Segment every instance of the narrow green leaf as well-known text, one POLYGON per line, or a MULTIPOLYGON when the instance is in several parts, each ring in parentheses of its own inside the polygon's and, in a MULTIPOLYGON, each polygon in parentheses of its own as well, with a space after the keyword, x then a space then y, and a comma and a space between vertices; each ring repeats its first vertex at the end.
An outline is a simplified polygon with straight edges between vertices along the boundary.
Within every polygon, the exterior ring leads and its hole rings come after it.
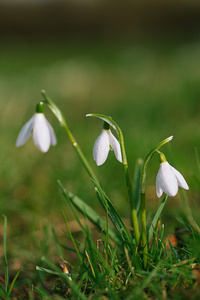
POLYGON ((50 274, 59 275, 59 273, 51 270, 49 269, 44 268, 42 267, 36 266, 36 270, 42 272, 49 273, 50 274))
MULTIPOLYGON (((49 294, 45 288, 45 287, 38 286, 34 286, 34 292, 35 290, 39 299, 49 299, 50 295, 49 294)), ((34 297, 32 293, 30 293, 29 297, 30 299, 28 300, 34 300, 34 297)), ((58 300, 60 299, 55 299, 58 300)))
POLYGON ((57 235, 54 228, 52 228, 52 231, 55 243, 56 243, 59 255, 59 256, 63 258, 64 257, 62 251, 60 243, 59 243, 57 235))
POLYGON ((179 257, 179 255, 175 248, 172 244, 169 238, 168 237, 168 241, 171 249, 174 255, 174 257, 176 261, 176 262, 180 262, 181 261, 179 257))
POLYGON ((4 253, 4 260, 5 276, 5 291, 8 292, 9 282, 8 268, 7 255, 6 241, 7 235, 7 217, 4 215, 3 214, 4 220, 4 235, 3 239, 4 253))
POLYGON ((82 259, 79 251, 77 247, 74 239, 69 227, 67 219, 65 215, 64 214, 65 224, 66 224, 69 235, 72 242, 75 250, 80 261, 81 263, 82 261, 82 259))
POLYGON ((76 220, 83 232, 85 232, 85 228, 81 222, 79 216, 77 214, 75 208, 74 210, 74 206, 69 197, 67 194, 67 192, 64 188, 61 182, 58 179, 58 183, 60 187, 62 193, 64 197, 67 202, 70 209, 76 220))
MULTIPOLYGON (((59 184, 61 190, 64 197, 68 203, 72 203, 83 215, 87 216, 87 217, 95 226, 101 230, 106 226, 106 224, 105 220, 98 215, 95 210, 94 210, 87 204, 81 199, 75 195, 71 193, 66 191, 62 185, 60 181, 59 184)), ((121 241, 119 236, 109 225, 108 230, 109 236, 111 237, 116 244, 120 245, 121 243, 121 241)))
POLYGON ((5 297, 6 300, 11 299, 8 295, 7 293, 1 284, 0 285, 0 296, 2 296, 4 300, 5 297))
POLYGON ((167 200, 168 196, 167 193, 163 198, 160 204, 152 221, 152 225, 150 226, 148 236, 148 240, 150 241, 152 237, 154 228, 155 228, 158 220, 162 212, 167 200))
POLYGON ((53 270, 57 273, 58 273, 60 277, 64 279, 70 287, 73 293, 73 296, 77 295, 75 296, 77 297, 73 299, 87 300, 87 297, 81 292, 79 287, 76 282, 73 281, 68 278, 65 273, 64 273, 57 267, 46 258, 44 257, 41 259, 53 270))
POLYGON ((9 288, 8 295, 10 295, 10 294, 17 279, 21 271, 21 267, 17 272, 14 278, 11 283, 9 288))
MULTIPOLYGON (((134 175, 133 192, 133 200, 134 200, 137 213, 139 212, 140 206, 140 198, 141 184, 141 180, 143 164, 144 163, 143 159, 139 158, 136 162, 134 175)), ((132 207, 134 207, 133 204, 132 207)))
POLYGON ((98 192, 97 195, 99 198, 100 202, 106 212, 106 205, 108 204, 108 214, 110 219, 120 235, 123 241, 125 242, 128 249, 132 248, 133 244, 133 241, 127 229, 117 211, 114 207, 110 200, 98 183, 92 180, 94 183, 98 192), (107 200, 107 204, 106 203, 107 200))

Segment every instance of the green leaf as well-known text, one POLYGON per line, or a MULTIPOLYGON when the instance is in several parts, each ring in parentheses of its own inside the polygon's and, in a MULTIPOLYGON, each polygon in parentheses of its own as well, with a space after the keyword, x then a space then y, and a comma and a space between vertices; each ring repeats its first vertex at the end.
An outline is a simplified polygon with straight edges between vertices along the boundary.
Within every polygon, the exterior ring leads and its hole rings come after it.
POLYGON ((133 241, 128 231, 121 218, 116 210, 108 197, 98 183, 92 180, 94 183, 98 192, 97 193, 99 200, 105 211, 106 211, 108 204, 108 214, 110 219, 120 235, 122 239, 126 245, 129 250, 133 250, 131 248, 134 246, 133 241))
POLYGON ((21 267, 17 272, 14 278, 11 283, 9 288, 8 295, 10 295, 10 294, 17 279, 21 270, 21 267))
MULTIPOLYGON (((134 174, 133 193, 133 200, 134 200, 137 213, 139 212, 140 206, 140 198, 141 184, 141 180, 143 164, 144 163, 143 159, 139 158, 136 162, 135 170, 134 174)), ((133 207, 133 206, 134 205, 130 206, 133 207)))
POLYGON ((60 257, 63 258, 64 256, 62 252, 61 246, 58 239, 56 232, 54 228, 52 228, 52 231, 55 243, 56 243, 58 251, 60 257))
POLYGON ((36 266, 36 271, 44 272, 47 273, 57 275, 59 275, 59 273, 51 270, 49 269, 47 269, 42 267, 36 266))
POLYGON ((7 255, 6 241, 7 235, 7 217, 4 215, 3 214, 4 220, 4 235, 3 239, 4 255, 4 260, 5 276, 5 291, 8 292, 9 282, 8 268, 7 255))
POLYGON ((8 295, 7 293, 1 284, 0 285, 0 296, 3 296, 3 300, 5 297, 6 300, 11 299, 8 295))
POLYGON ((149 229, 148 238, 149 242, 150 241, 153 235, 153 231, 156 226, 156 225, 161 214, 166 203, 168 197, 167 193, 163 198, 159 206, 153 219, 152 224, 149 229))
POLYGON ((87 298, 80 290, 80 288, 77 284, 77 283, 71 280, 69 280, 71 279, 57 267, 46 258, 44 257, 41 259, 54 271, 59 274, 59 276, 65 280, 70 287, 73 293, 73 296, 77 295, 75 296, 77 297, 72 299, 88 300, 87 299, 87 298))
MULTIPOLYGON (((74 205, 83 215, 87 216, 87 217, 95 226, 101 230, 105 227, 106 227, 106 223, 104 219, 99 216, 94 209, 93 209, 81 199, 72 193, 66 191, 60 181, 58 182, 61 189, 62 193, 64 197, 67 202, 74 205)), ((121 243, 121 241, 119 236, 109 225, 108 230, 109 236, 111 237, 116 244, 120 245, 121 243)))
POLYGON ((81 263, 82 261, 81 255, 77 247, 74 239, 69 227, 66 216, 64 214, 65 223, 67 227, 68 231, 68 233, 73 244, 75 250, 80 261, 81 263))

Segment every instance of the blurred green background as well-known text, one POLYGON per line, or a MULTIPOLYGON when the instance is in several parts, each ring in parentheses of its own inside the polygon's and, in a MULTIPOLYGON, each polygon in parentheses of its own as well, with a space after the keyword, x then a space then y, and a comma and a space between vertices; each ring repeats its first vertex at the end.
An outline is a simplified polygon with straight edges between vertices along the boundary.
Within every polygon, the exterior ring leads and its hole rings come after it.
MULTIPOLYGON (((34 113, 36 103, 42 99, 40 92, 43 88, 63 111, 69 125, 84 153, 98 175, 107 193, 124 218, 129 218, 129 209, 125 187, 122 166, 114 159, 114 154, 110 153, 105 165, 97 168, 92 157, 93 143, 102 130, 101 120, 84 117, 88 113, 100 113, 112 116, 121 128, 124 134, 131 178, 133 178, 136 159, 145 156, 157 143, 170 135, 174 135, 173 141, 162 149, 168 159, 184 176, 191 189, 186 193, 198 222, 199 208, 199 174, 198 163, 195 153, 199 151, 200 143, 200 21, 199 17, 200 7, 197 1, 183 1, 181 6, 176 2, 163 2, 149 1, 149 3, 125 2, 88 1, 77 3, 57 1, 25 2, 0 1, 0 8, 0 123, 1 127, 0 176, 0 212, 8 217, 9 253, 15 258, 31 254, 25 250, 35 249, 35 232, 40 233, 45 225, 51 225, 65 230, 62 213, 63 209, 71 219, 70 214, 58 187, 57 180, 60 179, 64 186, 101 212, 91 183, 65 133, 49 110, 45 110, 46 117, 52 123, 59 143, 45 154, 41 153, 33 144, 32 137, 23 147, 15 148, 16 138, 22 126, 34 113)), ((159 202, 155 193, 155 179, 160 164, 156 155, 149 164, 147 176, 147 205, 150 213, 154 212, 159 202)), ((182 203, 179 196, 173 198, 169 198, 165 213, 166 222, 171 226, 170 217, 176 222, 175 215, 182 210, 182 203)), ((3 238, 3 217, 0 221, 0 237, 3 238)), ((0 244, 0 256, 3 248, 0 244)))

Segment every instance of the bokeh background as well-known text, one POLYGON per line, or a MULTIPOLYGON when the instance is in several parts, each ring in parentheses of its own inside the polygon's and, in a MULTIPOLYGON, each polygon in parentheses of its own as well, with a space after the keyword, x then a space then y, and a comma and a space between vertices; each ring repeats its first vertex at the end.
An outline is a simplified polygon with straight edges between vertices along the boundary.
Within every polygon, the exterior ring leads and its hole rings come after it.
MULTIPOLYGON (((110 1, 98 0, 50 1, 28 0, 24 1, 0 0, 0 106, 1 145, 0 156, 0 215, 6 215, 8 219, 8 249, 13 268, 17 268, 22 263, 34 261, 53 248, 53 242, 42 239, 52 227, 56 228, 58 236, 66 229, 62 214, 63 210, 71 221, 72 217, 58 187, 57 180, 61 180, 66 189, 76 194, 103 214, 95 195, 93 187, 66 135, 47 107, 45 113, 55 130, 58 141, 57 147, 51 147, 48 153, 44 154, 37 149, 31 138, 23 147, 15 148, 16 138, 22 126, 34 114, 36 103, 42 99, 40 92, 43 88, 62 110, 71 129, 87 158, 97 173, 107 193, 124 218, 129 218, 129 209, 121 164, 116 161, 112 152, 104 165, 97 168, 92 157, 93 143, 102 130, 101 120, 85 118, 86 114, 91 112, 111 115, 121 128, 124 134, 131 178, 133 178, 135 162, 139 156, 143 158, 159 141, 171 135, 175 135, 173 141, 162 149, 171 164, 181 171, 191 188, 186 194, 197 221, 199 217, 199 180, 198 153, 200 146, 200 6, 199 1, 189 0, 181 1, 110 1)), ((147 203, 149 216, 154 213, 159 202, 155 193, 155 179, 160 164, 156 155, 149 164, 147 178, 147 203)), ((183 210, 181 198, 169 198, 163 217, 169 231, 177 224, 177 214, 183 210)), ((3 217, 0 217, 0 242, 3 236, 3 217)), ((0 257, 3 253, 2 242, 0 243, 0 257)))

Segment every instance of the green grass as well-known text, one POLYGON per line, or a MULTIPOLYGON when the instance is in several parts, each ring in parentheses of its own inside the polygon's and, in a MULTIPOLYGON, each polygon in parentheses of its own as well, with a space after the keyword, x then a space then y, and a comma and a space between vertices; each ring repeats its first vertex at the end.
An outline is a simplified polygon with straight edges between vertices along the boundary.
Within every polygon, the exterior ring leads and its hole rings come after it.
MULTIPOLYGON (((100 121, 85 118, 86 113, 99 113, 111 115, 123 131, 132 180, 134 176, 134 167, 138 157, 144 158, 151 148, 161 140, 173 134, 175 139, 164 149, 168 159, 185 177, 190 187, 187 196, 197 222, 199 213, 199 172, 195 155, 195 147, 198 151, 200 142, 199 136, 200 128, 199 116, 200 106, 199 101, 200 61, 199 40, 188 40, 177 42, 170 40, 161 42, 149 40, 134 42, 63 42, 11 43, 2 43, 0 49, 0 84, 1 96, 0 103, 1 153, 0 184, 1 192, 0 211, 8 218, 7 248, 8 264, 14 278, 20 265, 24 265, 19 277, 30 285, 29 279, 36 279, 35 265, 44 266, 40 259, 44 256, 55 262, 61 254, 51 232, 51 227, 56 227, 59 242, 68 246, 66 239, 62 232, 66 227, 62 214, 63 209, 69 221, 74 219, 73 214, 69 210, 60 192, 57 180, 60 179, 67 190, 77 195, 85 201, 105 217, 103 210, 100 208, 93 189, 93 184, 89 180, 61 127, 46 108, 46 116, 53 126, 58 137, 58 145, 54 147, 45 155, 39 152, 30 138, 27 144, 20 148, 15 147, 16 137, 21 127, 34 113, 35 105, 41 98, 40 89, 45 89, 49 96, 57 103, 64 113, 70 127, 89 161, 98 175, 105 190, 124 219, 129 218, 129 210, 121 165, 115 161, 114 155, 110 154, 106 163, 100 168, 96 167, 92 157, 92 147, 101 130, 100 121)), ((186 268, 178 275, 181 267, 176 270, 172 269, 160 280, 160 270, 167 267, 163 260, 152 275, 138 274, 136 282, 131 278, 130 291, 136 284, 136 294, 151 290, 159 280, 163 285, 153 292, 157 297, 166 290, 169 294, 176 289, 178 294, 180 285, 189 277, 185 290, 194 284, 192 275, 187 276, 186 268), (173 275, 168 287, 166 281, 168 274, 173 275), (175 286, 178 277, 180 284, 175 286)), ((173 232, 175 227, 183 225, 177 220, 183 213, 183 203, 178 195, 176 198, 169 198, 163 213, 162 220, 166 225, 166 233, 173 232)), ((155 180, 159 162, 155 156, 150 163, 147 173, 147 207, 148 217, 155 215, 158 203, 155 193, 155 180)), ((176 263, 171 248, 171 254, 166 254, 172 265, 176 263)), ((195 257, 178 249, 188 259, 195 257)), ((198 257, 198 236, 195 248, 198 257)), ((77 230, 77 238, 84 239, 77 230)), ((76 261, 76 255, 72 254, 72 261, 76 261)), ((2 247, 0 247, 0 257, 3 257, 2 247)), ((63 250, 67 258, 69 251, 63 250)), ((94 246, 87 245, 91 251, 94 246)), ((3 228, 3 217, 0 228, 3 228)), ((129 264, 126 256, 125 263, 129 264)), ((192 238, 188 242, 192 244, 192 238)))

